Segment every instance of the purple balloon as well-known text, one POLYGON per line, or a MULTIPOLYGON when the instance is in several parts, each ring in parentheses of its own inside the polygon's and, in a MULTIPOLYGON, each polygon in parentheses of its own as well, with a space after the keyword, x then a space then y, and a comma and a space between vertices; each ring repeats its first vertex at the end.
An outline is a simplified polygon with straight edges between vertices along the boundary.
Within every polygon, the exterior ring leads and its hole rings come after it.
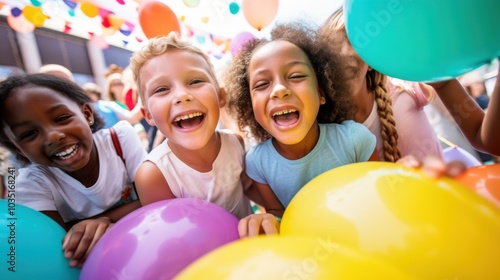
POLYGON ((80 279, 170 279, 194 261, 206 253, 225 244, 239 239, 237 218, 225 209, 215 204, 200 199, 184 198, 176 198, 153 203, 140 208, 130 213, 115 224, 97 243, 89 255, 81 271, 80 279))
POLYGON ((244 45, 251 40, 255 38, 256 38, 252 33, 244 31, 240 33, 233 38, 230 43, 230 51, 233 56, 236 56, 244 45))
POLYGON ((466 168, 482 165, 482 163, 467 151, 457 146, 453 146, 455 147, 449 147, 444 149, 443 152, 445 162, 448 163, 452 161, 457 160, 461 161, 465 164, 466 168))

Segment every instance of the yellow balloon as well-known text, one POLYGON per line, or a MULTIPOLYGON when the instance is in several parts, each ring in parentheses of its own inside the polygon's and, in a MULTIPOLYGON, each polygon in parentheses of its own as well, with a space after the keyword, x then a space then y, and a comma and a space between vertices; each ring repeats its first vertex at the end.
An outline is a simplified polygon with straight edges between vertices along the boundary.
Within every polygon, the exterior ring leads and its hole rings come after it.
POLYGON ((40 7, 37 7, 28 5, 23 8, 22 12, 24 17, 36 27, 41 27, 43 26, 46 19, 48 18, 44 13, 40 7))
POLYGON ((91 3, 83 2, 81 5, 81 9, 84 14, 91 18, 92 18, 96 17, 99 13, 99 8, 91 3))
POLYGON ((447 178, 433 179, 425 176, 422 172, 406 168, 398 164, 382 162, 367 162, 347 165, 323 173, 304 186, 291 201, 284 214, 281 225, 281 234, 323 237, 368 254, 381 260, 391 263, 412 274, 427 279, 497 279, 500 275, 500 266, 497 261, 500 257, 500 210, 490 203, 455 181, 447 178))
POLYGON ((178 280, 209 279, 227 280, 232 279, 238 280, 249 279, 253 280, 300 279, 376 279, 393 280, 417 279, 392 266, 354 251, 322 238, 313 238, 293 236, 283 236, 273 235, 239 240, 229 243, 210 252, 197 260, 180 272, 174 279, 178 280))

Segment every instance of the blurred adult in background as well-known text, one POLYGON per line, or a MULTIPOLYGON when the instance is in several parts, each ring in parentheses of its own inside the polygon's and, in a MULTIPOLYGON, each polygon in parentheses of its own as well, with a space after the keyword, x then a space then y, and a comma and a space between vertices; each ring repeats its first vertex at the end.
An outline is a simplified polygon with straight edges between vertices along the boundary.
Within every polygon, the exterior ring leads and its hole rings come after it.
POLYGON ((75 82, 74 76, 70 70, 63 66, 58 64, 47 64, 42 66, 39 70, 40 73, 50 74, 64 78, 72 81, 75 82))
POLYGON ((111 64, 108 69, 108 71, 105 75, 106 79, 106 99, 115 102, 123 108, 126 109, 128 108, 124 102, 124 91, 125 85, 123 79, 123 69, 115 64, 111 64))
POLYGON ((87 95, 92 99, 94 103, 94 107, 98 113, 103 119, 105 123, 104 128, 108 128, 113 126, 117 123, 122 120, 126 120, 132 124, 136 130, 146 150, 148 149, 149 143, 147 135, 143 127, 140 122, 143 118, 142 114, 140 111, 140 104, 134 108, 130 111, 122 107, 115 102, 107 100, 102 100, 102 90, 97 84, 93 83, 86 83, 82 86, 87 95))

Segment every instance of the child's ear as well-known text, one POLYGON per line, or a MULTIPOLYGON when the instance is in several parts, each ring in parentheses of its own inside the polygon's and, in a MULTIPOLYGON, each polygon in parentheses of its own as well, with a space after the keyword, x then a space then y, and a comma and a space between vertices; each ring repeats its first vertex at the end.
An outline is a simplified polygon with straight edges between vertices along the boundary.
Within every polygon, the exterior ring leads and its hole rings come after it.
POLYGON ((219 90, 218 94, 219 102, 219 108, 223 108, 226 104, 227 93, 223 87, 222 86, 219 90))
POLYGON ((141 113, 144 117, 148 124, 152 126, 156 126, 153 118, 150 112, 143 107, 140 108, 141 112, 141 113))
POLYGON ((319 94, 320 100, 319 98, 320 104, 320 105, 324 105, 326 102, 325 94, 324 94, 323 90, 319 89, 319 94))
POLYGON ((85 103, 82 107, 82 113, 83 113, 86 120, 88 120, 90 126, 92 126, 92 125, 94 121, 94 111, 93 106, 89 103, 85 103))

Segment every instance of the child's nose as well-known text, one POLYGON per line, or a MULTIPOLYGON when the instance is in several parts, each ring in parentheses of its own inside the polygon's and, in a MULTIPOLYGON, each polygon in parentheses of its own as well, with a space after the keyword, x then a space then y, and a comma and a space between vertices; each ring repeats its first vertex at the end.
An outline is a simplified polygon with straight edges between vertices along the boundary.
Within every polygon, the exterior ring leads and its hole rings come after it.
POLYGON ((50 144, 58 143, 64 139, 65 138, 65 134, 59 130, 53 129, 48 131, 47 132, 47 137, 46 139, 47 145, 52 145, 50 144))
POLYGON ((280 83, 277 83, 273 88, 271 95, 271 98, 283 98, 291 95, 291 92, 287 87, 280 83))
POLYGON ((192 101, 194 99, 192 95, 186 90, 184 89, 185 90, 181 90, 176 94, 175 103, 178 104, 180 103, 192 101))

